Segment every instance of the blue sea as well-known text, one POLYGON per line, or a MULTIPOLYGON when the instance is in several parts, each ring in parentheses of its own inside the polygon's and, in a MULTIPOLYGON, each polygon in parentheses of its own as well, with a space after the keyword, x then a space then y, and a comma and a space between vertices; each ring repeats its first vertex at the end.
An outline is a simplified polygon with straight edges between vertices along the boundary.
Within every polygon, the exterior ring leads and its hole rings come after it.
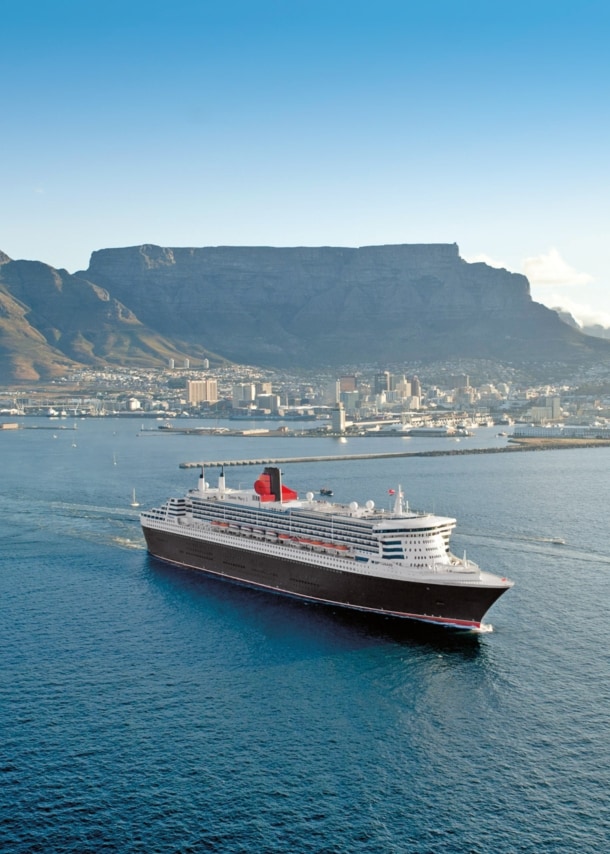
MULTIPOLYGON (((171 435, 142 430, 135 419, 25 420, 28 429, 1 432, 0 551, 0 850, 13 854, 65 852, 189 852, 325 854, 489 854, 610 851, 610 539, 608 535, 610 448, 284 465, 284 481, 300 491, 332 487, 337 500, 388 502, 388 489, 401 485, 412 506, 458 518, 452 549, 516 583, 487 613, 495 631, 478 635, 411 624, 394 625, 270 596, 161 564, 147 555, 132 498, 149 507, 196 484, 197 471, 178 468, 185 461, 339 454, 494 445, 507 441, 484 429, 455 447, 446 439, 282 439, 171 435)), ((229 485, 251 484, 261 469, 257 466, 227 469, 229 485)))

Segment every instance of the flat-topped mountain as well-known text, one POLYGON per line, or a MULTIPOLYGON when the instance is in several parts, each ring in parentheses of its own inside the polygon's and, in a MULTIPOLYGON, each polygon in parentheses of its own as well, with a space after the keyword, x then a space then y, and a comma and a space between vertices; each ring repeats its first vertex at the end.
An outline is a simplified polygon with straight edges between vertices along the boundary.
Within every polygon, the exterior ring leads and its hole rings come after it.
POLYGON ((193 366, 204 357, 275 367, 310 367, 458 359, 490 359, 524 366, 552 362, 576 365, 610 360, 610 342, 588 337, 560 320, 556 312, 532 301, 526 277, 460 258, 457 244, 371 246, 358 248, 318 247, 277 248, 255 247, 164 248, 150 245, 94 251, 88 270, 73 275, 36 261, 14 261, 0 252, 0 382, 45 379, 65 373, 70 367, 120 365, 127 367, 163 366, 169 358, 190 358, 193 366))
POLYGON ((457 358, 488 358, 521 362, 588 359, 595 353, 609 355, 610 351, 560 321, 556 313, 532 301, 528 281, 524 276, 461 259, 456 244, 370 246, 359 248, 286 248, 252 247, 166 248, 149 245, 93 252, 86 275, 131 308, 142 321, 168 338, 176 336, 199 343, 235 361, 275 366, 288 365, 308 367, 325 364, 457 358))

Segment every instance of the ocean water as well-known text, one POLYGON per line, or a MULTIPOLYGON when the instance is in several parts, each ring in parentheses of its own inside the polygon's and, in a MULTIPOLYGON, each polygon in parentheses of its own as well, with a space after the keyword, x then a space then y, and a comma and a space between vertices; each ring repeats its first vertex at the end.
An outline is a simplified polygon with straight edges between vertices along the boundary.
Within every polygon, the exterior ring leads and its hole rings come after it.
MULTIPOLYGON (((132 499, 152 506, 196 483, 197 472, 177 468, 183 460, 375 452, 405 448, 402 438, 351 441, 174 436, 141 433, 135 420, 89 420, 74 422, 25 422, 43 428, 0 433, 2 460, 0 582, 0 850, 10 852, 286 852, 464 854, 610 851, 610 549, 607 504, 610 449, 285 465, 285 483, 303 491, 331 485, 338 500, 387 502, 387 490, 401 483, 412 505, 458 518, 452 549, 517 583, 487 614, 493 633, 474 635, 411 624, 398 626, 274 597, 166 566, 147 556, 132 499)), ((260 467, 227 469, 230 484, 253 482, 260 467)), ((498 444, 494 431, 481 431, 470 443, 498 444)), ((408 448, 448 447, 447 439, 424 440, 408 448)))

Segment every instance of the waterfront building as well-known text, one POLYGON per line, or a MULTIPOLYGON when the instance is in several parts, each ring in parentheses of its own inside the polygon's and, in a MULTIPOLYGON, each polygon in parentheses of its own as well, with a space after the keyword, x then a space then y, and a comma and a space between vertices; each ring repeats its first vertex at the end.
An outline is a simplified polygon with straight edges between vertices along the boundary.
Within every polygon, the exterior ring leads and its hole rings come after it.
POLYGON ((256 407, 262 410, 268 410, 271 414, 276 414, 280 407, 280 396, 276 394, 259 394, 256 398, 256 407))
POLYGON ((217 382, 215 378, 206 378, 198 380, 187 380, 187 399, 190 404, 210 403, 214 403, 218 401, 217 382))
POLYGON ((561 414, 560 397, 549 397, 544 398, 542 403, 531 407, 530 412, 531 419, 534 423, 539 424, 546 422, 551 422, 560 420, 562 413, 561 414))
POLYGON ((332 416, 332 431, 335 433, 344 433, 346 428, 346 417, 345 409, 342 403, 340 401, 332 410, 331 414, 332 416))
POLYGON ((232 404, 233 408, 244 408, 251 407, 255 400, 256 396, 256 388, 255 383, 235 383, 232 388, 232 404))

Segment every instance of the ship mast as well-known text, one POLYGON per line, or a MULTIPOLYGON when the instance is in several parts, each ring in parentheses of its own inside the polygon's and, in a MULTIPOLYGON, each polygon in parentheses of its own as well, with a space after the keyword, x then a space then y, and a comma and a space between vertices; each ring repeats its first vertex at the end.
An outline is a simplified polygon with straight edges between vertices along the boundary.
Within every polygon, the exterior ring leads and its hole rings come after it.
POLYGON ((403 500, 404 496, 400 483, 397 488, 393 511, 395 515, 399 516, 403 516, 403 500))

